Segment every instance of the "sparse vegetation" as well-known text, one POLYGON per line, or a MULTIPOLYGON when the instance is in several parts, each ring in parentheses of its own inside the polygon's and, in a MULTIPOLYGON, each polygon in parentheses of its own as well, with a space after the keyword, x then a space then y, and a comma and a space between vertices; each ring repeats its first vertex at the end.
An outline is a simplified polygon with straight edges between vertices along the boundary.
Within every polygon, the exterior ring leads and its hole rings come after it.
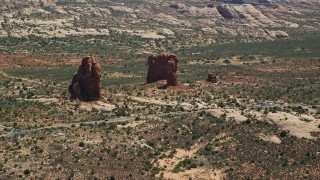
MULTIPOLYGON (((203 8, 216 8, 216 2, 178 1, 189 7, 196 7, 196 16, 192 11, 170 8, 171 1, 162 2, 139 0, 90 1, 84 2, 59 1, 54 6, 38 5, 30 12, 28 1, 16 2, 13 10, 0 8, 0 121, 0 179, 165 179, 169 176, 193 178, 190 172, 217 178, 234 179, 315 179, 319 177, 320 97, 319 27, 314 25, 319 21, 318 6, 309 7, 314 13, 287 13, 274 26, 268 25, 253 27, 246 25, 244 18, 227 20, 200 13, 203 8), (92 53, 102 65, 102 91, 105 97, 96 102, 83 102, 69 99, 68 87, 82 57, 92 53), (145 84, 147 68, 146 58, 150 53, 171 52, 180 56, 178 78, 182 85, 176 88, 160 89, 165 85, 164 81, 149 84, 145 84), (256 35, 257 30, 282 30, 291 34, 289 38, 274 38, 270 40, 256 35), (218 85, 204 81, 209 72, 218 76, 218 85), (299 24, 298 28, 287 27, 290 22, 299 24), (62 35, 69 32, 81 35, 62 35), (162 19, 161 14, 170 15, 162 19), (19 37, 23 32, 29 35, 19 37), (238 35, 232 36, 233 29, 238 35)), ((264 12, 271 14, 278 8, 272 8, 264 12)), ((292 4, 295 8, 305 8, 306 4, 302 7, 292 4)), ((260 4, 257 9, 266 7, 260 4)))

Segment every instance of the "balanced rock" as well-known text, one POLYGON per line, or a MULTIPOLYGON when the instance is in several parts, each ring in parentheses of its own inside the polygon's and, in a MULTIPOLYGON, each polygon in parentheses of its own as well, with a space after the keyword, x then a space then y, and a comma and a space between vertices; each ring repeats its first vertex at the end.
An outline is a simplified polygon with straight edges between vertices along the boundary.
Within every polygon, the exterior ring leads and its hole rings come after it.
POLYGON ((173 54, 168 54, 162 53, 158 55, 152 55, 148 57, 148 68, 147 83, 150 83, 155 82, 161 80, 167 80, 167 85, 170 86, 174 86, 178 85, 177 74, 178 64, 177 66, 178 61, 179 61, 177 56, 173 54))
POLYGON ((217 83, 218 81, 217 77, 213 74, 211 73, 209 73, 207 78, 206 81, 213 83, 217 83))
POLYGON ((93 57, 89 56, 83 58, 80 66, 79 67, 78 71, 73 77, 72 82, 69 86, 69 89, 68 89, 71 94, 71 98, 74 99, 78 98, 83 99, 97 99, 101 97, 101 92, 100 87, 101 89, 101 68, 100 64, 96 62, 96 61, 93 57))

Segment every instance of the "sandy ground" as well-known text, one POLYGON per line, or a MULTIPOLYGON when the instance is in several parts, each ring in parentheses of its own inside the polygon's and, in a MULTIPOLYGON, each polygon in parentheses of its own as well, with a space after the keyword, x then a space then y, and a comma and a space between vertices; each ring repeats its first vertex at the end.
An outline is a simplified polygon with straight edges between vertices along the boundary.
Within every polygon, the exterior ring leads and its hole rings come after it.
POLYGON ((59 103, 59 99, 57 98, 39 98, 37 99, 22 99, 25 101, 37 102, 42 103, 45 105, 48 105, 52 103, 59 103))
POLYGON ((129 124, 123 125, 119 125, 116 127, 121 128, 125 128, 123 129, 128 128, 134 128, 146 122, 147 121, 143 121, 139 120, 141 121, 134 121, 127 123, 129 124))
POLYGON ((282 143, 281 142, 280 138, 275 135, 271 135, 259 134, 259 136, 258 134, 259 138, 265 141, 272 142, 278 144, 282 143))
POLYGON ((174 35, 174 33, 170 30, 163 29, 163 28, 156 31, 137 30, 132 30, 122 29, 113 28, 111 29, 119 32, 122 33, 127 33, 131 35, 138 36, 145 39, 164 39, 167 37, 163 36, 164 35, 174 35), (164 34, 163 35, 159 35, 162 34, 164 34))
POLYGON ((247 118, 243 115, 241 115, 241 111, 236 109, 226 109, 218 108, 216 109, 212 109, 208 111, 212 115, 218 117, 219 117, 225 113, 226 113, 226 117, 231 120, 231 119, 237 121, 235 122, 239 122, 239 123, 247 120, 249 118, 247 118))
POLYGON ((130 96, 129 98, 132 100, 142 103, 154 104, 164 106, 175 106, 179 103, 172 101, 167 101, 157 100, 149 98, 148 99, 137 97, 130 96))
MULTIPOLYGON (((137 97, 130 96, 129 98, 132 100, 142 103, 155 104, 155 105, 166 106, 178 106, 182 107, 186 110, 188 110, 193 109, 193 105, 188 103, 182 103, 178 104, 180 103, 176 101, 167 101, 159 100, 148 98, 148 99, 137 97)), ((198 106, 205 107, 203 104, 199 104, 198 106)))
POLYGON ((136 138, 132 140, 128 140, 127 143, 128 145, 136 147, 134 146, 140 146, 140 147, 149 149, 154 150, 153 148, 146 143, 144 139, 139 140, 137 136, 136 138))
POLYGON ((260 119, 270 121, 276 125, 281 129, 284 130, 289 131, 290 134, 298 137, 299 138, 316 139, 316 137, 312 136, 311 133, 314 132, 320 132, 320 128, 318 128, 318 127, 320 123, 320 119, 317 119, 311 116, 305 115, 301 116, 303 117, 297 115, 284 112, 270 113, 266 116, 259 112, 254 112, 252 111, 249 113, 254 114, 260 119))
MULTIPOLYGON (((276 125, 281 129, 287 131, 292 135, 296 136, 299 138, 316 139, 317 137, 312 136, 311 133, 316 132, 320 132, 320 128, 318 128, 320 123, 320 119, 314 117, 306 114, 300 116, 298 115, 284 112, 270 113, 265 117, 261 112, 251 111, 244 114, 249 114, 254 115, 260 120, 271 122, 276 125)), ((212 109, 207 112, 211 113, 214 117, 215 116, 219 117, 225 113, 227 118, 230 120, 233 119, 238 122, 242 122, 248 119, 243 115, 241 115, 241 111, 234 109, 223 109, 219 108, 217 109, 212 109)), ((274 137, 261 136, 260 138, 277 143, 280 141, 274 137)))
MULTIPOLYGON (((189 170, 183 171, 185 172, 173 173, 172 171, 177 164, 181 161, 187 158, 191 158, 196 156, 196 154, 195 153, 206 143, 198 143, 193 146, 192 146, 190 150, 180 149, 176 149, 176 152, 172 158, 165 158, 156 160, 152 163, 157 167, 163 170, 156 176, 159 177, 162 175, 163 179, 195 179, 199 179, 197 180, 204 179, 202 180, 210 179, 215 180, 222 179, 223 175, 221 171, 220 170, 216 170, 203 167, 194 168, 189 170)), ((169 152, 167 152, 166 155, 169 155, 169 152)))
POLYGON ((140 78, 141 76, 134 74, 125 73, 119 72, 113 72, 115 73, 111 73, 107 74, 107 78, 140 78))
POLYGON ((100 112, 111 112, 114 108, 115 110, 116 106, 111 104, 106 103, 101 101, 97 101, 93 102, 81 102, 81 104, 79 108, 79 110, 84 111, 92 112, 90 111, 95 110, 96 110, 100 112))
POLYGON ((204 168, 197 168, 189 170, 188 170, 184 172, 176 173, 168 172, 163 174, 163 179, 183 180, 190 180, 188 179, 197 180, 219 180, 223 179, 223 175, 221 171, 220 170, 216 170, 204 168))

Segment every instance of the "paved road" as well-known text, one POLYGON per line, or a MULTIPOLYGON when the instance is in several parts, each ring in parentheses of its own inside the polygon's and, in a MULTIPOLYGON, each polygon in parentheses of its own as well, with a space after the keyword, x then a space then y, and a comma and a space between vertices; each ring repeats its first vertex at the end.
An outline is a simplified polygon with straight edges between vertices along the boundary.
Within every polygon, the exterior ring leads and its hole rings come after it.
MULTIPOLYGON (((11 127, 0 126, 0 128, 2 127, 12 129, 14 129, 13 133, 12 131, 6 134, 1 135, 0 138, 7 138, 14 137, 14 136, 27 134, 42 130, 46 130, 60 128, 66 128, 77 127, 81 125, 92 125, 104 123, 117 123, 134 121, 137 118, 135 117, 121 117, 119 118, 118 118, 107 120, 90 121, 84 122, 80 122, 65 124, 59 124, 51 126, 41 128, 27 129, 23 130, 15 129, 11 127)), ((156 117, 170 115, 182 115, 186 114, 195 113, 203 111, 204 110, 195 110, 193 111, 178 112, 170 113, 156 114, 152 115, 138 116, 139 117, 142 119, 156 117)))
MULTIPOLYGON (((117 123, 134 121, 136 117, 119 117, 121 118, 117 118, 106 120, 90 121, 84 122, 80 122, 65 124, 61 124, 40 128, 29 129, 23 130, 19 130, 12 127, 8 127, 2 126, 0 124, 0 128, 4 129, 5 128, 13 130, 13 133, 11 130, 9 133, 1 135, 0 138, 6 138, 13 137, 17 135, 22 135, 42 130, 54 129, 59 128, 66 128, 77 127, 81 125, 81 124, 86 125, 91 125, 105 123, 117 123)), ((170 115, 182 115, 187 114, 200 112, 205 110, 206 111, 211 109, 213 108, 208 108, 210 109, 204 109, 189 111, 180 112, 166 113, 149 115, 141 116, 137 116, 142 119, 156 117, 170 115)), ((311 107, 311 106, 299 104, 289 104, 289 106, 294 106, 311 107)), ((250 107, 254 107, 252 106, 258 107, 253 104, 252 104, 248 106, 250 107)), ((269 106, 258 106, 261 107, 275 107, 274 106, 269 106)), ((318 106, 317 104, 318 108, 320 105, 318 106)))

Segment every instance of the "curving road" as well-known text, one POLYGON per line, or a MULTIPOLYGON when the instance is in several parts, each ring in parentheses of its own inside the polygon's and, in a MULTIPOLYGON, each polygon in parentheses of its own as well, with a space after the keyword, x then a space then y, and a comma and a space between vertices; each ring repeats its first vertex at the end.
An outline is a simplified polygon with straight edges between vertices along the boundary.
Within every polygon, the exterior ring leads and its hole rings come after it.
MULTIPOLYGON (((115 123, 128 122, 133 121, 138 117, 141 119, 145 119, 155 117, 170 115, 182 115, 186 114, 195 113, 203 111, 207 111, 213 108, 207 108, 203 109, 199 109, 190 111, 177 112, 167 113, 148 115, 132 117, 122 117, 111 119, 105 120, 91 121, 83 122, 79 122, 64 124, 59 124, 41 128, 37 128, 21 130, 13 128, 14 127, 8 127, 0 125, 0 129, 7 129, 14 130, 0 136, 1 139, 6 138, 14 137, 18 135, 22 135, 35 132, 38 131, 51 129, 62 128, 67 128, 78 127, 81 125, 92 125, 104 123, 115 123)), ((257 106, 260 107, 274 107, 274 105, 269 105, 267 106, 257 106)), ((290 106, 299 106, 302 104, 290 104, 290 106)), ((252 104, 248 106, 250 107, 254 107, 255 105, 256 104, 252 104)), ((302 105, 302 107, 310 107, 307 105, 302 105)), ((318 107, 320 106, 315 106, 318 107)))
POLYGON ((150 118, 155 117, 170 115, 182 115, 187 114, 200 112, 209 109, 204 109, 200 110, 197 110, 182 112, 167 113, 150 115, 141 116, 133 117, 124 117, 116 118, 108 120, 89 121, 85 122, 80 122, 64 124, 59 124, 51 126, 41 128, 37 128, 21 130, 10 127, 0 126, 0 128, 14 129, 13 133, 12 131, 6 134, 1 135, 0 137, 1 139, 8 138, 31 133, 38 131, 45 130, 60 128, 67 128, 78 127, 82 125, 94 125, 104 123, 115 123, 128 122, 133 121, 138 117, 142 119, 150 118))

